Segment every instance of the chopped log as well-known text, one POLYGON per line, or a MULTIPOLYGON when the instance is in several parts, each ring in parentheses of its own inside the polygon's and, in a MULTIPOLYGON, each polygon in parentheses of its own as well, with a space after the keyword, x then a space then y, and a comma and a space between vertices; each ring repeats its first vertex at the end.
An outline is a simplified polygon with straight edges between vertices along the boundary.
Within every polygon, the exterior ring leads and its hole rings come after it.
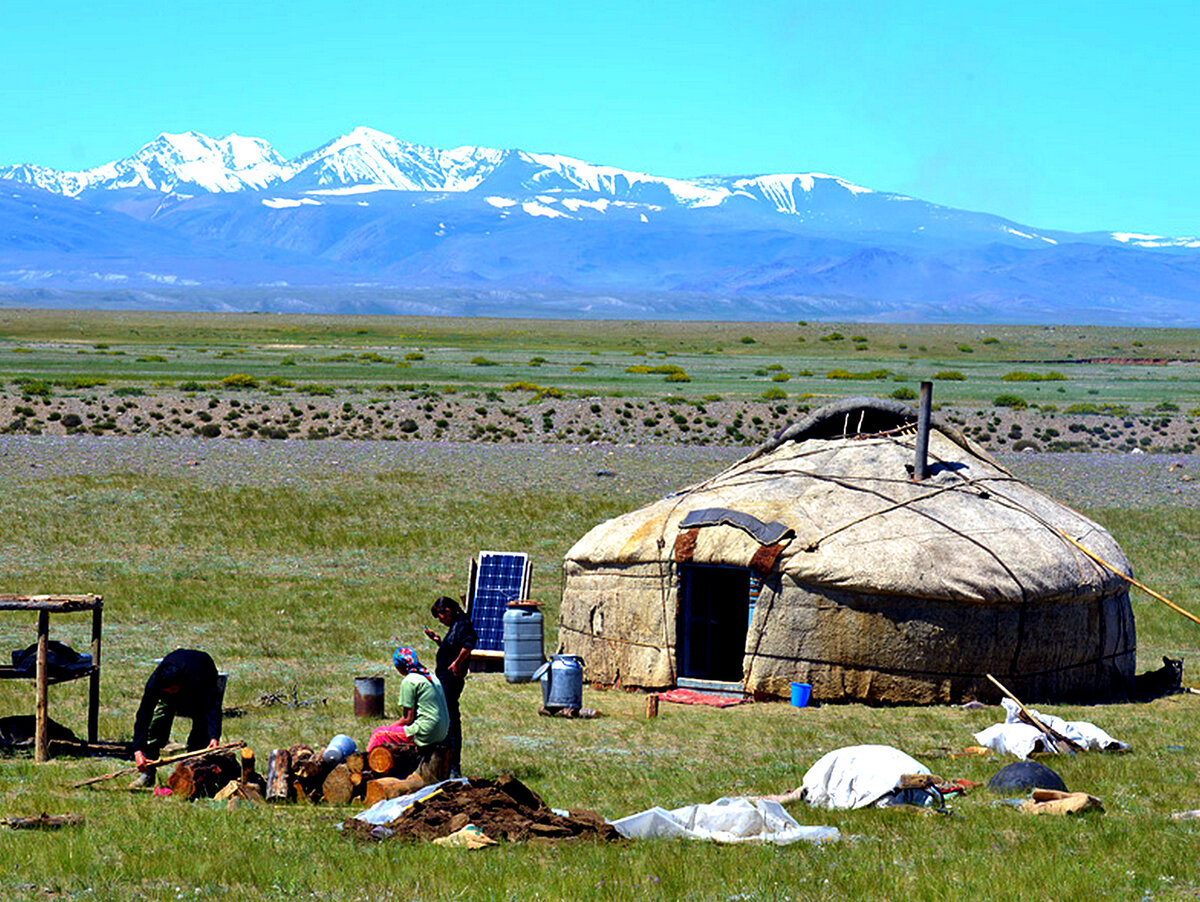
POLYGON ((295 792, 298 785, 302 788, 298 792, 304 795, 306 801, 316 801, 320 799, 324 778, 330 768, 320 755, 307 745, 292 746, 291 755, 291 769, 295 792))
POLYGON ((212 797, 219 801, 234 800, 239 800, 261 805, 264 801, 263 797, 254 784, 249 784, 236 780, 232 780, 212 797))
POLYGON ((239 794, 241 787, 241 782, 234 780, 228 783, 212 797, 218 801, 224 801, 239 794))
POLYGON ((344 761, 352 775, 356 773, 361 774, 366 766, 366 762, 363 754, 359 752, 353 752, 345 757, 344 761))
POLYGON ((404 781, 397 778, 387 777, 381 777, 368 782, 365 794, 365 803, 369 807, 380 801, 397 797, 403 794, 404 781))
POLYGON ((230 781, 236 781, 240 770, 238 763, 231 757, 220 755, 210 755, 192 762, 180 763, 168 779, 168 784, 175 796, 184 800, 213 797, 230 781))
POLYGON ((192 765, 188 763, 180 763, 168 777, 167 784, 174 797, 184 800, 189 800, 195 795, 195 779, 192 765))
POLYGON ((296 745, 290 750, 291 760, 291 767, 293 775, 305 781, 311 790, 313 782, 322 779, 325 771, 325 763, 322 757, 310 747, 305 745, 296 745))
POLYGON ((336 805, 345 805, 350 801, 354 788, 349 769, 344 763, 338 765, 331 770, 323 782, 322 791, 322 798, 326 803, 336 805))
POLYGON ((252 748, 246 747, 241 750, 240 761, 241 759, 241 782, 252 782, 256 775, 255 770, 255 754, 252 748))
POLYGON ((406 773, 418 764, 419 757, 415 746, 393 745, 380 745, 371 750, 368 756, 368 766, 373 773, 380 776, 393 776, 399 773, 406 773))
POLYGON ((366 772, 351 772, 350 777, 352 788, 352 799, 360 799, 364 797, 366 788, 369 781, 366 772))
POLYGON ((450 765, 449 761, 450 749, 444 745, 436 745, 422 750, 420 763, 412 776, 419 777, 423 785, 430 785, 444 780, 449 777, 450 765))
POLYGON ((384 745, 380 745, 372 749, 368 754, 368 764, 371 770, 376 774, 385 775, 391 771, 393 766, 393 757, 391 747, 384 745))
POLYGON ((265 796, 266 792, 266 782, 262 775, 258 774, 255 769, 256 759, 254 751, 249 748, 242 748, 240 759, 241 770, 240 783, 245 787, 252 787, 260 797, 265 796))
POLYGON ((292 791, 294 800, 298 803, 303 804, 311 804, 313 800, 308 791, 300 780, 292 780, 292 791))
POLYGON ((268 761, 268 770, 266 798, 268 802, 279 802, 288 800, 291 781, 290 776, 290 752, 285 749, 276 749, 271 752, 268 761))

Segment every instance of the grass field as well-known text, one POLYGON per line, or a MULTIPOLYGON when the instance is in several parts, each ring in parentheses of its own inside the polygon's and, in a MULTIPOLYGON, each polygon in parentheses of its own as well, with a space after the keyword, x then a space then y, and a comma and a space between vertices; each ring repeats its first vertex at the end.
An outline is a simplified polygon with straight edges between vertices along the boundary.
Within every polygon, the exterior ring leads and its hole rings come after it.
MULTIPOLYGON (((101 736, 127 739, 141 686, 156 656, 177 645, 207 648, 230 675, 227 704, 250 702, 265 692, 294 687, 300 698, 328 698, 325 706, 267 708, 227 722, 225 733, 262 749, 304 741, 318 746, 339 730, 366 739, 349 703, 353 676, 386 672, 387 652, 398 640, 431 650, 419 637, 433 596, 463 591, 468 558, 482 548, 524 548, 535 559, 534 590, 554 624, 562 553, 591 524, 721 467, 734 449, 428 445, 0 437, 0 583, 7 592, 94 591, 107 598, 101 736)), ((549 847, 513 846, 477 853, 395 844, 361 848, 341 839, 332 826, 349 812, 316 807, 229 811, 207 802, 186 804, 108 788, 68 790, 64 783, 112 768, 112 761, 64 761, 40 767, 23 757, 0 760, 0 814, 83 812, 88 825, 56 834, 0 832, 0 898, 634 899, 1027 898, 1031 890, 1061 898, 1186 899, 1200 892, 1200 868, 1186 851, 1200 834, 1195 822, 1171 822, 1169 812, 1200 807, 1200 731, 1191 695, 1146 704, 1052 709, 1070 719, 1090 719, 1134 746, 1127 756, 1091 754, 1052 763, 1071 786, 1102 797, 1107 813, 1079 820, 1029 819, 978 793, 957 803, 952 817, 886 811, 828 812, 792 806, 800 822, 836 825, 853 839, 824 847, 740 848, 669 842, 549 847)), ((840 745, 873 741, 897 745, 946 776, 985 780, 1000 762, 938 756, 973 743, 971 734, 998 719, 997 707, 982 711, 761 704, 723 711, 664 705, 659 719, 647 721, 641 694, 587 690, 584 701, 606 715, 592 722, 539 719, 537 687, 507 685, 499 675, 476 675, 464 695, 468 774, 515 773, 556 807, 589 808, 613 818, 657 804, 671 807, 732 794, 786 792, 821 754, 840 745)), ((1200 511, 1094 491, 1113 476, 1091 455, 1067 455, 1062 477, 1040 457, 1039 482, 1108 525, 1128 549, 1138 576, 1186 607, 1200 608, 1200 584, 1188 553, 1200 528, 1200 511), (1094 479, 1074 480, 1078 467, 1093 467, 1094 479)), ((1143 669, 1166 653, 1185 657, 1185 678, 1200 668, 1195 627, 1154 601, 1135 600, 1143 669)), ((82 731, 82 683, 52 688, 52 715, 82 731)), ((32 638, 32 619, 8 614, 0 624, 0 647, 20 647, 32 638)), ((32 691, 12 682, 0 693, 0 714, 28 712, 32 691)), ((87 618, 60 617, 54 636, 83 645, 87 618)))
MULTIPOLYGON (((228 414, 232 399, 264 404, 344 406, 431 404, 415 440, 264 441, 57 430, 46 415, 0 435, 0 592, 98 592, 106 597, 101 737, 128 740, 141 687, 156 658, 175 646, 205 647, 230 675, 227 705, 283 689, 324 705, 265 708, 226 722, 225 737, 245 739, 260 752, 303 741, 317 747, 343 730, 364 742, 367 728, 351 714, 352 678, 389 673, 389 704, 398 685, 386 662, 395 643, 433 652, 421 635, 433 597, 464 592, 469 558, 482 549, 528 550, 535 564, 532 595, 545 603, 551 651, 564 551, 593 524, 723 468, 746 450, 738 441, 699 443, 677 429, 595 444, 568 433, 564 398, 489 399, 517 376, 616 417, 627 402, 683 412, 676 395, 743 410, 748 442, 832 394, 888 394, 949 368, 966 378, 935 381, 938 399, 957 391, 991 423, 996 392, 1057 396, 1056 403, 1175 404, 1172 429, 1195 421, 1185 413, 1200 404, 1200 334, 1188 331, 768 324, 585 324, 349 318, 63 313, 0 310, 0 402, 34 408, 92 400, 98 418, 131 401, 163 404, 228 414), (425 441, 450 400, 457 416, 510 403, 534 422, 539 442, 425 441), (629 366, 679 364, 692 382, 626 371, 629 366), (1064 382, 1006 383, 1005 373, 1063 371, 1064 382), (826 378, 836 368, 892 371, 868 382, 826 378), (260 383, 253 391, 220 386, 222 379, 243 372, 260 383), (1183 361, 1171 364, 1069 363, 1087 358, 1183 361), (540 428, 549 405, 561 410, 551 430, 540 428), (770 387, 786 398, 755 402, 770 387)), ((1077 820, 1025 818, 981 791, 956 802, 950 817, 881 810, 833 812, 790 806, 801 823, 837 825, 848 840, 820 847, 754 848, 668 842, 549 846, 517 845, 471 853, 424 845, 355 846, 333 828, 355 809, 299 808, 238 809, 131 794, 116 786, 71 791, 69 782, 116 767, 119 761, 66 759, 38 767, 27 756, 0 758, 0 816, 80 812, 87 826, 51 833, 0 831, 0 899, 898 899, 1190 899, 1200 896, 1200 867, 1191 853, 1200 822, 1170 820, 1170 812, 1200 808, 1200 725, 1193 694, 1148 703, 1044 708, 1067 718, 1091 720, 1134 747, 1124 756, 1089 754, 1050 762, 1071 787, 1100 796, 1107 812, 1077 820)), ((998 709, 747 706, 723 711, 667 705, 650 721, 641 694, 587 689, 584 702, 605 715, 589 722, 538 718, 539 689, 480 673, 463 695, 468 775, 516 774, 555 807, 592 809, 606 816, 794 788, 820 754, 847 743, 895 744, 945 776, 984 780, 1004 762, 943 756, 1001 717, 998 709)), ((1192 554, 1200 529, 1196 455, 1006 455, 1005 464, 1107 526, 1124 546, 1139 578, 1186 608, 1200 610, 1200 579, 1192 554)), ((1163 654, 1184 658, 1186 683, 1200 671, 1196 625, 1135 593, 1140 670, 1157 666, 1163 654)), ((83 682, 51 688, 53 718, 82 733, 86 695, 83 682)), ((0 616, 0 651, 33 641, 33 616, 0 616)), ((32 711, 32 687, 0 682, 0 716, 32 711)), ((86 646, 87 617, 63 616, 52 622, 53 638, 86 646)))

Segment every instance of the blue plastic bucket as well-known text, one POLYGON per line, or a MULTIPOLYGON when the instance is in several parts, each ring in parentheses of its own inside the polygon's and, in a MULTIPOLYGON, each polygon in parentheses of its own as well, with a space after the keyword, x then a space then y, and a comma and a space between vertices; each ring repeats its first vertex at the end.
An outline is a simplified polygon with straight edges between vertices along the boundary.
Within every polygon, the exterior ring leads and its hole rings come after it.
POLYGON ((791 682, 791 705, 797 707, 806 707, 809 701, 811 694, 811 685, 806 683, 796 682, 791 682))

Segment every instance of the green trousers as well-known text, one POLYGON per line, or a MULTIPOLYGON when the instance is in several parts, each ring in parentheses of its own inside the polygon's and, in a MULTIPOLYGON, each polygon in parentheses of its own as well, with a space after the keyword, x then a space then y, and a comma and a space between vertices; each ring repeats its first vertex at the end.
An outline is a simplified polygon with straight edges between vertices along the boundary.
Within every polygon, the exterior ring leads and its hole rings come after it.
MULTIPOLYGON (((178 713, 165 699, 160 699, 155 706, 148 725, 146 747, 144 752, 148 759, 158 759, 162 747, 168 743, 174 720, 178 713)), ((204 748, 209 740, 205 723, 202 718, 194 718, 192 722, 192 727, 187 740, 188 751, 204 748)))

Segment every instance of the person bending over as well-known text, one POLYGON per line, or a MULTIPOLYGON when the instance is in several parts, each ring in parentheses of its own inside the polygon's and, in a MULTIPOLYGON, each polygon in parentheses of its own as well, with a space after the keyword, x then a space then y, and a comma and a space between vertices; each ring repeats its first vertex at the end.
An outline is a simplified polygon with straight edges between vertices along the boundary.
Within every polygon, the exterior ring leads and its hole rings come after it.
POLYGON ((188 751, 216 747, 221 733, 222 713, 217 669, 211 657, 203 651, 177 648, 163 658, 147 681, 135 720, 133 743, 135 765, 141 772, 132 785, 136 787, 153 786, 157 772, 152 762, 158 758, 162 748, 169 740, 174 719, 178 714, 191 719, 192 725, 187 741, 188 751))
POLYGON ((399 693, 399 702, 402 713, 400 720, 374 730, 368 742, 367 752, 382 744, 409 744, 419 748, 434 745, 445 740, 449 726, 449 716, 442 686, 435 676, 420 664, 414 651, 407 647, 400 647, 393 652, 393 663, 397 671, 403 675, 399 693))

